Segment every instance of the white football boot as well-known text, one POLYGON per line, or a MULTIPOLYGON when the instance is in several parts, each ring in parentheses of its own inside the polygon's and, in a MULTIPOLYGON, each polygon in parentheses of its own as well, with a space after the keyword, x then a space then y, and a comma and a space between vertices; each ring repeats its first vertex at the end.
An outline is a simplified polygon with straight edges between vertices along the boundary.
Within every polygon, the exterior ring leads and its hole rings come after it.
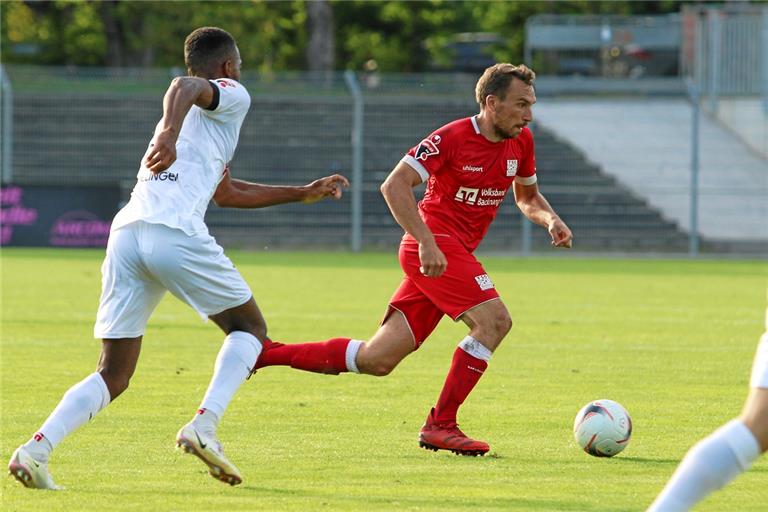
POLYGON ((48 470, 47 464, 36 461, 22 445, 13 454, 8 465, 9 473, 22 484, 29 488, 51 490, 59 490, 63 488, 58 486, 54 482, 51 475, 48 470))
POLYGON ((208 435, 198 429, 190 422, 179 430, 176 439, 176 444, 179 449, 196 456, 208 466, 210 475, 219 480, 234 486, 242 482, 242 477, 238 469, 225 457, 220 442, 214 437, 208 435))

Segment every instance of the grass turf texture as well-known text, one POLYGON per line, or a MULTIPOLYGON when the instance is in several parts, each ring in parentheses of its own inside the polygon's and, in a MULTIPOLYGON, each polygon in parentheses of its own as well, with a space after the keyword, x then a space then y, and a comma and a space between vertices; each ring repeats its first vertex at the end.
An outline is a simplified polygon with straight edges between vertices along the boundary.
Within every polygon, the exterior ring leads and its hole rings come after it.
MULTIPOLYGON (((191 309, 169 296, 161 303, 146 332, 142 355, 130 389, 93 421, 65 440, 54 453, 51 466, 56 482, 69 488, 59 493, 26 490, 7 476, 0 487, 3 510, 492 510, 635 511, 649 504, 692 443, 739 413, 746 393, 750 366, 762 325, 768 268, 764 262, 555 259, 513 259, 486 257, 485 263, 516 324, 458 417, 464 431, 492 444, 485 458, 458 457, 447 452, 429 452, 418 448, 416 434, 439 392, 453 351, 467 329, 446 319, 428 341, 388 377, 314 375, 285 368, 263 368, 238 391, 218 431, 229 456, 241 469, 245 482, 235 489, 209 478, 199 460, 174 450, 174 434, 192 415, 204 393, 223 337, 211 323, 203 324, 191 309), (583 404, 598 397, 620 401, 631 413, 635 429, 629 448, 613 459, 591 458, 576 446, 571 431, 573 417, 583 404)), ((3 463, 41 424, 67 389, 94 369, 100 345, 90 337, 99 292, 101 251, 2 250, 2 431, 0 453, 3 463)), ((401 275, 394 254, 234 253, 230 255, 251 285, 276 341, 319 340, 341 335, 366 338, 372 334, 401 275)), ((768 460, 762 459, 746 474, 699 506, 701 511, 763 511, 768 500, 768 460)))

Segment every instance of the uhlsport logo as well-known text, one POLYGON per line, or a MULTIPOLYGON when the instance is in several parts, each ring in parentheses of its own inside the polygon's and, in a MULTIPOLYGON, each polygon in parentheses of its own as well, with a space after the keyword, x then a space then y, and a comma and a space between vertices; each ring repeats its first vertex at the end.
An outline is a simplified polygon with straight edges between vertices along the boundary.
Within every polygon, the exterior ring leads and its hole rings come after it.
POLYGON ((506 176, 509 177, 515 176, 518 168, 518 161, 519 160, 516 159, 512 160, 507 160, 507 163, 506 176))
POLYGON ((415 158, 418 160, 425 161, 430 156, 439 154, 439 148, 437 147, 441 141, 441 137, 438 135, 434 135, 433 137, 425 139, 420 143, 415 152, 415 158))

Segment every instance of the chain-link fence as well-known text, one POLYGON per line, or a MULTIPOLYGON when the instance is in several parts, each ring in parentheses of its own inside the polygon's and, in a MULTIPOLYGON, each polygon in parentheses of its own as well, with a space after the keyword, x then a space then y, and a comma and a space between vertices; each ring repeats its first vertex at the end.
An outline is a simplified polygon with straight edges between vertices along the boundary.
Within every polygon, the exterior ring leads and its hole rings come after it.
MULTIPOLYGON (((244 73, 242 79, 252 96, 252 106, 244 124, 232 168, 234 177, 269 184, 302 184, 336 171, 355 178, 352 192, 339 202, 326 201, 312 205, 290 204, 254 211, 210 208, 206 221, 223 244, 247 247, 320 247, 337 249, 394 247, 403 231, 392 218, 378 190, 384 178, 408 149, 441 124, 478 112, 474 99, 475 76, 463 74, 349 74, 286 73, 267 75, 244 73)), ((4 145, 4 181, 22 185, 119 185, 125 201, 135 181, 140 158, 162 111, 162 94, 179 70, 132 70, 45 68, 15 66, 4 68, 12 89, 12 123, 4 125, 3 143, 12 139, 11 160, 4 145)), ((575 232, 578 250, 605 252, 686 252, 689 244, 689 228, 639 189, 607 172, 591 153, 544 121, 548 116, 542 116, 542 124, 534 123, 541 190, 575 232)), ((510 197, 504 203, 481 249, 521 252, 545 250, 550 245, 546 231, 523 220, 510 197)), ((759 233, 748 240, 721 240, 702 232, 702 252, 741 251, 760 252, 768 245, 768 237, 759 233)), ((689 165, 676 162, 674 172, 689 175, 689 165)), ((626 164, 637 167, 638 156, 628 153, 626 164)), ((553 100, 540 93, 542 107, 553 100)), ((765 184, 756 183, 752 190, 765 190, 765 184)))

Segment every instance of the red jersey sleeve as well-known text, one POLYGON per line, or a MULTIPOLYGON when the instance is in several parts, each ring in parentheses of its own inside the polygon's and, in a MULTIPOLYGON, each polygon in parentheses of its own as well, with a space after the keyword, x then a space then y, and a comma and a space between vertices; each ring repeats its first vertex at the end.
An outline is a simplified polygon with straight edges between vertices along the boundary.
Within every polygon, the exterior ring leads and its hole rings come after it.
POLYGON ((536 171, 534 138, 532 133, 526 126, 520 136, 521 140, 524 146, 524 155, 516 174, 515 181, 523 185, 531 185, 537 182, 536 171))
POLYGON ((416 170, 421 177, 422 181, 426 181, 430 175, 438 173, 446 164, 450 160, 455 144, 453 144, 454 135, 450 125, 446 125, 437 130, 424 139, 417 145, 409 150, 402 160, 416 170))

